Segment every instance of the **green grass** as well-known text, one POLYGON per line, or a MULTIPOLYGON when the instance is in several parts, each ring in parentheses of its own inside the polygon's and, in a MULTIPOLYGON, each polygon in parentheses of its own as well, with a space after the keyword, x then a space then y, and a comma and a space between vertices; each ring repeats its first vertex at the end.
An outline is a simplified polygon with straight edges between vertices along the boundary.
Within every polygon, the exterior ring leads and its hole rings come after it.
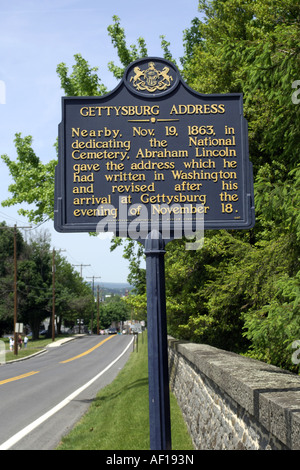
MULTIPOLYGON (((146 334, 144 332, 144 341, 139 341, 138 352, 132 352, 129 360, 113 382, 100 391, 88 411, 68 435, 63 438, 57 450, 150 450, 149 429, 148 366, 146 334)), ((190 450, 194 449, 179 407, 173 394, 170 395, 172 450, 190 450)))
MULTIPOLYGON (((14 360, 23 358, 33 354, 43 349, 50 343, 52 343, 52 339, 50 338, 44 338, 37 340, 35 340, 29 339, 27 346, 27 348, 24 348, 24 346, 19 350, 17 355, 15 355, 13 351, 9 351, 9 338, 1 338, 2 341, 4 341, 6 349, 5 358, 6 362, 8 362, 14 360)), ((55 339, 55 340, 60 339, 64 336, 60 336, 56 338, 55 339)))

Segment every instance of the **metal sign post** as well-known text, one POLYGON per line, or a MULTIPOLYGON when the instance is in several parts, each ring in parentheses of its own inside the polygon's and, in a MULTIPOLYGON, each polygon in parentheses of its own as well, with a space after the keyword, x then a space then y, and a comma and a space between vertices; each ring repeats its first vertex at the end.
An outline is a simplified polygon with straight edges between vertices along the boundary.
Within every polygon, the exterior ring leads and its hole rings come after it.
POLYGON ((150 429, 150 446, 151 450, 171 450, 171 437, 170 414, 168 361, 167 338, 166 304, 165 293, 165 276, 164 265, 165 243, 160 233, 156 231, 152 231, 145 240, 146 270, 147 294, 147 318, 148 340, 148 364, 149 386, 149 407, 150 429))

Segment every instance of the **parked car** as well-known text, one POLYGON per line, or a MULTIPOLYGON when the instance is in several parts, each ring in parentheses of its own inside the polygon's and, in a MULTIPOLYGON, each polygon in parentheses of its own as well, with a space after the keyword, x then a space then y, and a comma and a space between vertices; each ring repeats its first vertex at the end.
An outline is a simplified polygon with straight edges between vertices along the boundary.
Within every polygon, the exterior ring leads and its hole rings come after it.
POLYGON ((108 330, 108 334, 117 334, 117 329, 115 328, 109 328, 108 330))

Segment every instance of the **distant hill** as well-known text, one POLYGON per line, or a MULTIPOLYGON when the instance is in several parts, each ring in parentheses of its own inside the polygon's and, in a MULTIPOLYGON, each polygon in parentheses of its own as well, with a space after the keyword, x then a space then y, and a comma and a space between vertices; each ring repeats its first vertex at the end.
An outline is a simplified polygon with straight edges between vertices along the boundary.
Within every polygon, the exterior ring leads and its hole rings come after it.
POLYGON ((102 295, 113 294, 123 296, 128 291, 132 290, 133 287, 131 286, 127 283, 122 283, 102 282, 95 282, 94 286, 95 292, 96 294, 98 284, 102 295))
POLYGON ((122 283, 104 282, 99 282, 96 284, 98 284, 103 287, 107 288, 118 289, 132 289, 132 285, 131 287, 128 283, 122 283))

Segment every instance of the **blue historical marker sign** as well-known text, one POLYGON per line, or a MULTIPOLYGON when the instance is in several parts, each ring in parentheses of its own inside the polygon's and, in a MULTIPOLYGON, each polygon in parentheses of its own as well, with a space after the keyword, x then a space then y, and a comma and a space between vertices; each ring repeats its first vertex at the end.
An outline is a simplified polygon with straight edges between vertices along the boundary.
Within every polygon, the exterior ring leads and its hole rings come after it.
POLYGON ((165 243, 186 234, 186 227, 196 234, 199 220, 203 229, 250 229, 254 224, 252 168, 248 155, 247 122, 243 118, 242 94, 206 95, 195 92, 184 83, 176 67, 168 61, 158 58, 144 58, 133 63, 127 68, 119 85, 109 94, 99 97, 67 97, 62 99, 62 121, 59 127, 59 158, 55 176, 55 229, 61 232, 113 232, 117 235, 141 240, 145 244, 146 265, 149 391, 150 445, 152 450, 171 449, 166 315, 164 265, 165 243))
POLYGON ((55 179, 55 229, 61 232, 80 232, 109 231, 121 236, 128 236, 139 231, 146 237, 153 227, 160 231, 167 227, 172 231, 188 222, 194 226, 198 216, 204 218, 204 229, 248 229, 254 226, 254 208, 252 174, 252 167, 248 154, 247 122, 243 116, 242 94, 222 94, 205 95, 194 91, 185 84, 174 64, 163 59, 147 57, 132 63, 125 72, 122 80, 114 90, 106 95, 93 97, 62 97, 62 120, 59 126, 59 157, 55 179))

